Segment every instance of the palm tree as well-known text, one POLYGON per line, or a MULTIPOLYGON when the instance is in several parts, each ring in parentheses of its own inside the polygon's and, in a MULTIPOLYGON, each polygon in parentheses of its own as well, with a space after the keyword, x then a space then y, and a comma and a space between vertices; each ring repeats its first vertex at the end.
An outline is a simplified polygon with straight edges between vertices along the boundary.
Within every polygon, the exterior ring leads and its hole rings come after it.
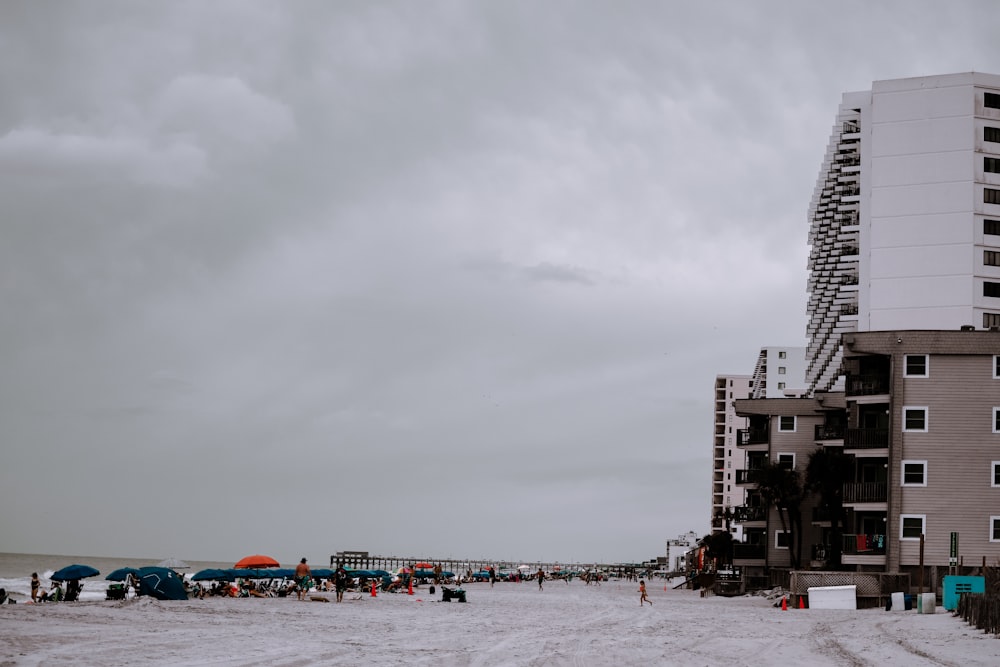
POLYGON ((803 491, 799 473, 778 462, 764 464, 751 473, 749 481, 756 483, 758 492, 764 505, 777 507, 781 529, 789 535, 789 554, 792 569, 799 569, 802 534, 802 519, 801 506, 803 498, 803 491))
POLYGON ((820 448, 810 454, 806 470, 806 489, 818 493, 820 498, 820 506, 827 510, 831 525, 828 564, 834 569, 839 568, 841 561, 843 528, 845 520, 845 513, 843 503, 843 486, 853 477, 853 458, 836 449, 820 448))

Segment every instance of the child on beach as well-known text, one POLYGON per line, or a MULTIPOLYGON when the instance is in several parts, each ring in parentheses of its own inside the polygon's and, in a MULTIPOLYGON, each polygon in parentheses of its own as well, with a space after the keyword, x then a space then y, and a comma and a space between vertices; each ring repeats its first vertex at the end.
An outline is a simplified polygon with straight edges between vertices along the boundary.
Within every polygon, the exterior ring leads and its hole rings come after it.
POLYGON ((640 600, 640 606, 642 606, 644 602, 648 602, 652 606, 653 603, 648 599, 647 594, 646 586, 644 580, 640 580, 640 585, 639 592, 641 593, 640 600))

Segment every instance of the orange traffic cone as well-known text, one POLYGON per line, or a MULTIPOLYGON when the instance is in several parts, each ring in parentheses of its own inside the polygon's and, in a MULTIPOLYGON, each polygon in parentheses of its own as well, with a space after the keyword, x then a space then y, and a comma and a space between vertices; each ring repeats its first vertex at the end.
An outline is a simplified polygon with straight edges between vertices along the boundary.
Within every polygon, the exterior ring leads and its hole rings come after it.
POLYGON ((376 585, 375 581, 372 581, 371 590, 371 597, 377 597, 376 586, 376 585))
POLYGON ((783 596, 781 604, 781 608, 783 612, 787 610, 787 598, 783 596))
POLYGON ((806 608, 803 595, 802 597, 801 595, 799 598, 799 604, 798 608, 800 609, 804 609, 806 608))
POLYGON ((409 596, 414 594, 413 589, 413 579, 412 574, 409 580, 408 592, 409 596))

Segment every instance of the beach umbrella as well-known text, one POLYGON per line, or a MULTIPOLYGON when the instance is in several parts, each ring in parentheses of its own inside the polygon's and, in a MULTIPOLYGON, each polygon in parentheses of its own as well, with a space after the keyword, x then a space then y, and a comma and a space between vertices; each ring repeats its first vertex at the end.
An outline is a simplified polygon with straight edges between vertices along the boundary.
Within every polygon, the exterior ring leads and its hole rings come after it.
POLYGON ((414 568, 417 569, 434 569, 435 566, 433 564, 425 562, 415 563, 414 568))
POLYGON ((162 567, 174 570, 183 569, 189 569, 191 566, 182 560, 174 558, 168 558, 158 563, 156 567, 162 567))
POLYGON ((63 568, 53 574, 50 579, 56 581, 67 581, 90 577, 100 574, 98 570, 88 565, 74 564, 63 568))
POLYGON ((257 554, 245 557, 236 563, 233 567, 238 569, 247 568, 275 568, 280 567, 280 563, 268 556, 257 554))
POLYGON ((195 573, 192 577, 192 581, 219 580, 223 580, 230 581, 232 578, 225 570, 213 568, 208 568, 195 573))
POLYGON ((115 570, 108 574, 104 579, 111 581, 123 581, 127 579, 129 575, 138 575, 138 569, 129 567, 124 567, 115 570))
POLYGON ((312 576, 317 577, 333 577, 334 571, 330 569, 324 568, 318 568, 316 569, 312 569, 311 572, 312 576))
POLYGON ((188 599, 181 577, 171 569, 154 566, 139 568, 137 576, 139 580, 139 594, 154 597, 160 600, 184 600, 188 599))

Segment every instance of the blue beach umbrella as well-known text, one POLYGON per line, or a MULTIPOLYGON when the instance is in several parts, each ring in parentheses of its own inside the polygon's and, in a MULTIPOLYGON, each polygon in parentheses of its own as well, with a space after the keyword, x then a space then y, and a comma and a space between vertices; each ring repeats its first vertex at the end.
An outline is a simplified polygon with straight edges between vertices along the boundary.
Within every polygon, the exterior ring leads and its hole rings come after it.
POLYGON ((224 570, 215 568, 207 568, 196 573, 191 577, 192 581, 199 581, 212 580, 221 581, 219 580, 231 581, 232 577, 224 570))
POLYGON ((59 570, 52 575, 50 579, 56 581, 64 581, 75 580, 98 575, 100 572, 91 566, 79 564, 74 564, 65 567, 59 570))
POLYGON ((129 567, 124 567, 115 570, 108 574, 104 579, 111 581, 125 581, 129 575, 138 575, 138 569, 129 567))

